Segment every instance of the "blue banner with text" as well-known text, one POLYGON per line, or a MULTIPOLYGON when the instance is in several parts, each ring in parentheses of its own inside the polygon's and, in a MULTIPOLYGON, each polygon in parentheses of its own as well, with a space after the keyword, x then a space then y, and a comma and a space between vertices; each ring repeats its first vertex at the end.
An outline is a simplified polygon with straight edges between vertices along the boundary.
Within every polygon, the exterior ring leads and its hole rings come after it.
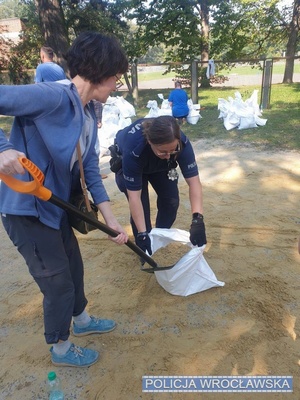
POLYGON ((293 376, 143 376, 142 381, 142 388, 143 392, 293 392, 293 376))

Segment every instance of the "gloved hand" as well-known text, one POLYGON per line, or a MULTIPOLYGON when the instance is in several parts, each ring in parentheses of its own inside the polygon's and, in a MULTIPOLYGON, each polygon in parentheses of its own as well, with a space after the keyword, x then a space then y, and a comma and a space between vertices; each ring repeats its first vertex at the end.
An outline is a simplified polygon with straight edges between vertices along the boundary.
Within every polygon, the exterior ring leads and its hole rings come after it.
POLYGON ((199 213, 195 213, 193 214, 192 223, 190 229, 190 240, 193 245, 197 245, 199 247, 207 243, 205 229, 205 227, 203 219, 203 215, 199 213))
MULTIPOLYGON (((137 235, 136 240, 136 244, 139 248, 145 252, 148 251, 148 255, 152 255, 151 242, 148 232, 139 232, 137 235)), ((142 266, 145 262, 145 261, 141 256, 140 258, 140 262, 141 260, 142 266)))
POLYGON ((111 158, 109 162, 110 164, 110 168, 112 172, 117 173, 122 167, 122 157, 119 153, 118 151, 119 151, 117 144, 113 144, 115 145, 111 145, 108 149, 109 149, 111 154, 111 158))

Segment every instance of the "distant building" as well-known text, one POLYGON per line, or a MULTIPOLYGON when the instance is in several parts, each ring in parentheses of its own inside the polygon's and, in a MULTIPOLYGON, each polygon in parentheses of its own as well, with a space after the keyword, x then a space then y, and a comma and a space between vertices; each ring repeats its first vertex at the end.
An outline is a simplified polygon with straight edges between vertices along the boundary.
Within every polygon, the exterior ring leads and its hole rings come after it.
POLYGON ((20 18, 13 18, 1 19, 0 22, 0 40, 6 41, 9 40, 16 44, 20 41, 20 37, 19 36, 20 32, 24 29, 24 25, 20 18))

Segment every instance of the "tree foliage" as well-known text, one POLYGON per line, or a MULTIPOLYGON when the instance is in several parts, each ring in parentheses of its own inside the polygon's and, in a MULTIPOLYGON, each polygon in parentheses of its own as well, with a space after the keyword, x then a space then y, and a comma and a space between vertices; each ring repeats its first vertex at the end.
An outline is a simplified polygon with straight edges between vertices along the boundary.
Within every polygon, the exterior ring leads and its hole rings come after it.
POLYGON ((287 9, 283 10, 290 14, 290 17, 285 19, 283 17, 283 23, 286 29, 287 35, 286 56, 289 57, 286 62, 285 70, 284 74, 283 83, 293 83, 294 58, 292 58, 295 54, 300 42, 299 34, 300 24, 300 0, 294 0, 292 10, 287 9), (291 21, 288 23, 286 22, 291 21))
POLYGON ((226 62, 239 59, 265 58, 279 55, 286 46, 288 54, 289 43, 292 43, 289 50, 289 55, 295 55, 299 38, 299 0, 293 0, 293 6, 286 6, 284 10, 279 8, 279 0, 254 1, 250 0, 185 0, 153 0, 149 2, 136 0, 134 4, 133 16, 137 21, 139 28, 139 36, 145 48, 151 44, 163 44, 167 47, 165 62, 174 61, 186 62, 192 59, 199 59, 203 62, 207 61, 208 57, 226 62))
POLYGON ((4 19, 8 18, 19 17, 21 14, 21 8, 18 0, 6 0, 0 2, 0 19, 4 19))
MULTIPOLYGON (((14 49, 16 55, 23 57, 24 65, 30 64, 35 66, 38 60, 38 51, 41 44, 48 44, 53 48, 62 64, 62 56, 75 36, 85 30, 95 30, 116 35, 121 41, 131 61, 156 57, 156 61, 167 63, 188 63, 192 60, 201 60, 202 67, 206 67, 209 58, 226 62, 238 59, 260 58, 278 55, 285 47, 287 55, 291 56, 295 54, 299 40, 299 16, 300 0, 291 0, 292 5, 279 9, 279 0, 200 0, 21 0, 23 6, 16 11, 21 17, 26 19, 27 28, 23 34, 24 42, 14 49)), ((0 9, 5 13, 10 5, 15 9, 17 0, 1 0, 0 9)), ((291 76, 293 66, 291 63, 287 73, 287 83, 291 76)), ((199 74, 205 80, 205 68, 201 68, 199 74)))

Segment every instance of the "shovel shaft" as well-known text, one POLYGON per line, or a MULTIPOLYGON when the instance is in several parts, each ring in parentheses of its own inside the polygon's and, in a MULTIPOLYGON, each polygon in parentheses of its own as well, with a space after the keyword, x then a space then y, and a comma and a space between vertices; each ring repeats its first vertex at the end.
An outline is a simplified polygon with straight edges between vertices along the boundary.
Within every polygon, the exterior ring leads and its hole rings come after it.
MULTIPOLYGON (((52 194, 48 201, 57 206, 79 217, 86 222, 94 226, 103 232, 107 234, 112 237, 115 237, 119 235, 119 233, 105 224, 91 217, 87 214, 82 212, 77 208, 71 204, 64 201, 53 194, 52 194)), ((154 268, 160 268, 156 262, 142 250, 134 243, 132 241, 128 240, 125 244, 138 255, 143 258, 146 262, 154 268)))
MULTIPOLYGON (((23 167, 30 173, 32 180, 28 182, 21 181, 8 175, 0 173, 0 179, 4 181, 10 188, 20 193, 29 194, 33 195, 45 201, 48 201, 61 208, 76 215, 86 222, 92 225, 112 237, 117 237, 120 233, 101 222, 92 218, 88 215, 82 212, 77 208, 71 204, 57 197, 47 188, 43 186, 44 179, 44 175, 34 163, 25 157, 21 157, 19 160, 23 167)), ((149 264, 153 268, 149 269, 141 268, 141 270, 148 272, 171 269, 174 265, 166 267, 161 267, 149 256, 134 243, 129 240, 126 243, 127 246, 149 264)))

